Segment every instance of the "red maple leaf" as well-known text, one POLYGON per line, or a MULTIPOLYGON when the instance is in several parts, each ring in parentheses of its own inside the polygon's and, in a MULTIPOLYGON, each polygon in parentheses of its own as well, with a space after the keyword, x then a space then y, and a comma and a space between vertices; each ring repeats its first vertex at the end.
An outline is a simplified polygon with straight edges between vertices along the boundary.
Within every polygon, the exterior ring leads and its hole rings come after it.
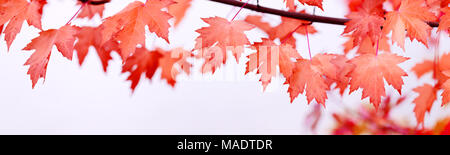
POLYGON ((159 61, 159 65, 161 68, 161 79, 166 79, 167 83, 173 87, 174 87, 176 82, 176 78, 182 71, 188 74, 190 73, 190 69, 192 65, 188 62, 186 58, 190 57, 190 52, 185 50, 181 48, 177 48, 168 52, 164 52, 162 57, 159 61))
POLYGON ((158 36, 164 39, 169 42, 168 36, 170 24, 169 25, 168 20, 173 17, 167 12, 161 10, 175 3, 174 1, 170 0, 153 0, 145 2, 145 4, 139 1, 134 2, 130 4, 124 9, 115 15, 111 17, 106 18, 102 25, 102 37, 103 35, 102 43, 111 40, 114 35, 114 40, 120 41, 119 47, 121 50, 121 55, 124 62, 129 56, 133 54, 138 44, 144 45, 145 41, 145 26, 148 26, 150 32, 154 32, 158 36))
POLYGON ((298 0, 300 3, 309 5, 314 6, 316 6, 323 10, 322 4, 323 0, 298 0))
POLYGON ((295 65, 292 59, 297 59, 301 58, 297 51, 289 45, 285 44, 280 46, 276 45, 273 41, 265 38, 263 38, 261 42, 253 43, 252 48, 258 52, 252 54, 248 56, 249 60, 246 65, 247 65, 246 70, 246 74, 252 71, 257 70, 257 74, 261 74, 260 82, 261 80, 264 90, 271 81, 272 77, 276 76, 277 71, 277 67, 279 67, 280 71, 284 76, 287 79, 292 75, 295 65))
POLYGON ((361 98, 363 99, 370 96, 370 101, 377 109, 381 101, 381 97, 385 95, 384 78, 390 86, 391 84, 400 94, 403 83, 402 76, 407 76, 407 73, 397 65, 409 59, 404 57, 389 53, 384 53, 377 55, 369 53, 355 57, 350 61, 356 66, 350 75, 351 79, 350 83, 350 87, 351 93, 359 88, 363 88, 363 94, 361 98))
POLYGON ((448 34, 450 31, 449 32, 450 28, 450 7, 447 6, 447 7, 441 9, 444 14, 444 15, 440 17, 440 21, 438 29, 438 31, 446 31, 448 34))
POLYGON ((177 3, 176 4, 170 5, 168 8, 168 12, 175 17, 175 21, 174 25, 176 26, 181 22, 184 17, 186 12, 191 5, 192 0, 173 0, 177 3))
POLYGON ((94 47, 101 61, 103 68, 104 71, 106 72, 108 65, 108 61, 112 59, 111 54, 112 51, 116 51, 116 52, 120 53, 120 49, 118 47, 118 43, 114 40, 110 40, 105 43, 101 43, 102 36, 101 38, 100 28, 96 27, 80 27, 76 36, 78 40, 74 46, 74 47, 77 52, 79 63, 81 66, 83 63, 85 58, 89 51, 89 47, 92 46, 94 47))
POLYGON ((196 43, 195 47, 200 50, 205 49, 212 48, 210 47, 216 46, 220 48, 224 54, 224 59, 228 47, 232 48, 231 50, 237 61, 240 57, 243 51, 243 47, 250 44, 249 40, 244 32, 252 29, 255 27, 243 21, 237 20, 231 22, 224 18, 218 17, 212 17, 210 18, 202 18, 203 21, 210 25, 197 30, 196 31, 201 35, 196 39, 196 43))
POLYGON ((340 90, 340 94, 342 95, 348 86, 349 84, 350 78, 348 77, 349 73, 351 73, 355 67, 355 65, 349 62, 349 58, 348 60, 344 55, 333 55, 333 57, 331 61, 330 62, 335 65, 336 69, 336 77, 335 79, 327 78, 327 82, 329 86, 333 83, 336 83, 336 88, 339 88, 340 90))
POLYGON ((392 31, 392 43, 396 42, 400 47, 404 49, 405 36, 408 35, 411 40, 416 39, 421 42, 428 47, 428 39, 430 35, 432 28, 425 21, 432 21, 436 19, 436 18, 432 12, 431 13, 425 5, 423 0, 403 0, 398 10, 386 13, 386 20, 383 26, 383 32, 386 34, 392 31))
MULTIPOLYGON (((103 13, 105 8, 105 6, 104 4, 98 5, 84 4, 87 6, 84 6, 84 7, 78 15, 77 18, 86 18, 90 19, 94 17, 97 13, 100 17, 103 17, 103 13)), ((78 4, 83 4, 82 2, 78 1, 78 4)))
POLYGON ((436 97, 437 89, 434 87, 428 84, 423 85, 412 90, 420 94, 419 95, 413 102, 415 105, 415 106, 414 110, 418 124, 420 124, 424 122, 424 119, 425 113, 430 111, 433 104, 436 99, 436 97))
POLYGON ((367 0, 363 2, 363 3, 361 8, 356 12, 352 12, 345 17, 351 19, 349 22, 345 23, 346 27, 343 33, 352 33, 353 40, 354 42, 354 46, 359 45, 367 36, 375 43, 381 36, 381 27, 383 24, 384 20, 382 17, 382 1, 376 0, 367 0))
POLYGON ((31 41, 23 50, 35 50, 35 51, 26 62, 25 65, 29 65, 30 67, 27 74, 29 74, 32 81, 32 85, 33 89, 39 78, 45 78, 46 72, 47 67, 53 45, 55 45, 60 53, 65 57, 71 60, 72 58, 75 39, 74 35, 77 33, 77 28, 69 25, 65 25, 59 29, 51 29, 41 32, 39 36, 31 41))
POLYGON ((157 50, 155 51, 148 51, 147 49, 143 48, 137 48, 133 55, 128 58, 125 62, 122 68, 122 73, 128 72, 130 73, 127 79, 131 81, 132 82, 131 87, 132 91, 134 91, 141 78, 142 74, 146 73, 145 74, 145 77, 149 79, 153 79, 152 78, 158 68, 159 59, 162 57, 162 53, 158 52, 157 50))
POLYGON ((330 62, 333 56, 326 54, 320 54, 315 56, 312 60, 300 59, 296 60, 294 72, 287 82, 289 85, 288 91, 290 94, 291 102, 300 94, 306 91, 306 96, 309 104, 314 98, 317 103, 321 104, 325 106, 325 101, 327 97, 326 91, 329 90, 325 77, 336 79, 336 66, 330 62))
POLYGON ((166 51, 162 49, 158 48, 152 51, 150 51, 144 48, 137 48, 136 52, 127 60, 123 66, 122 71, 123 73, 128 72, 130 73, 127 79, 132 82, 131 87, 132 91, 134 91, 141 78, 141 77, 145 72, 145 77, 151 80, 158 68, 161 68, 161 78, 166 79, 168 84, 174 86, 176 82, 176 78, 178 74, 182 71, 188 74, 190 73, 191 64, 185 60, 190 56, 190 52, 187 51, 180 48, 175 49, 170 51, 166 51))
POLYGON ((15 0, 11 1, 3 2, 0 8, 0 25, 4 25, 8 20, 9 22, 4 31, 5 35, 5 39, 7 44, 8 49, 9 49, 16 36, 21 30, 24 21, 27 21, 28 24, 33 26, 39 29, 42 29, 41 23, 42 9, 47 2, 43 0, 32 0, 29 2, 25 0, 15 0))

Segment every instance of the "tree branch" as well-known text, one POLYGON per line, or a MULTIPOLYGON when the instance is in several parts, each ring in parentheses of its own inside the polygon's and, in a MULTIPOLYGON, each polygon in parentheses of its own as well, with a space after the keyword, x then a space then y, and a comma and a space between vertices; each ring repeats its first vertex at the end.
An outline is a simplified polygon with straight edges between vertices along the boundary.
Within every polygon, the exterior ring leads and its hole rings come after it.
MULTIPOLYGON (((350 20, 351 19, 342 18, 338 18, 322 16, 313 15, 302 13, 285 11, 271 8, 265 7, 258 5, 246 4, 244 8, 255 11, 265 13, 286 17, 303 20, 314 22, 331 24, 340 25, 346 25, 344 24, 350 20)), ((241 7, 246 3, 234 0, 209 0, 211 1, 229 5, 241 7)), ((436 22, 432 22, 428 21, 427 23, 432 27, 438 27, 440 23, 436 22)))

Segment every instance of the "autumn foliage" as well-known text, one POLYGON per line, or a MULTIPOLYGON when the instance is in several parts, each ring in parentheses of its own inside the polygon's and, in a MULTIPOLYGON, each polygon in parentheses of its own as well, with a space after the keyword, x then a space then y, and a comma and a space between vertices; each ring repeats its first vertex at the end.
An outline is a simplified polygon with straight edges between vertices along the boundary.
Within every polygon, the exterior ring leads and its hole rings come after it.
MULTIPOLYGON (((272 78, 281 73, 285 80, 292 103, 300 95, 305 95, 307 99, 306 103, 317 102, 325 107, 328 99, 327 92, 337 89, 343 95, 348 87, 349 94, 362 89, 361 99, 367 99, 375 108, 386 107, 382 101, 386 96, 386 87, 392 87, 401 94, 404 83, 402 79, 410 75, 398 65, 410 59, 396 54, 390 48, 397 45, 405 51, 405 39, 416 40, 427 47, 439 44, 431 38, 438 33, 448 33, 450 29, 450 18, 449 0, 341 0, 348 5, 349 12, 345 17, 350 20, 344 24, 342 37, 348 38, 340 55, 323 53, 312 55, 309 50, 309 57, 300 57, 294 34, 308 37, 307 46, 309 47, 309 35, 317 33, 313 22, 285 17, 281 17, 281 24, 272 25, 264 20, 259 14, 250 14, 242 19, 235 18, 229 19, 216 16, 201 19, 208 25, 197 30, 198 35, 194 49, 177 48, 166 51, 157 46, 152 50, 145 48, 146 30, 170 44, 170 30, 180 23, 191 5, 191 0, 160 0, 134 1, 112 16, 104 17, 102 13, 110 0, 79 0, 77 4, 80 9, 67 24, 57 29, 43 30, 41 20, 46 0, 0 0, 0 32, 4 34, 8 49, 14 41, 24 22, 41 30, 38 36, 22 49, 34 52, 24 64, 30 67, 27 74, 29 74, 33 89, 40 79, 45 79, 47 67, 54 45, 65 58, 72 60, 75 51, 81 66, 90 48, 94 47, 106 72, 113 51, 121 56, 123 63, 122 72, 127 74, 133 91, 143 78, 153 79, 157 70, 161 70, 161 78, 174 87, 178 75, 183 72, 189 74, 192 66, 189 59, 203 59, 202 73, 214 72, 226 63, 227 51, 231 52, 237 62, 242 57, 247 57, 246 75, 254 71, 260 75, 260 80, 264 89, 270 83, 272 78), (77 18, 92 18, 97 15, 103 18, 102 23, 97 27, 76 26, 71 22, 77 18), (259 42, 250 42, 245 32, 258 29, 265 33, 259 42), (439 23, 436 32, 430 23, 439 23), (349 54, 354 48, 357 52, 355 57, 349 54), (246 53, 244 49, 252 49, 255 53, 246 53)), ((418 95, 414 100, 417 122, 423 125, 425 114, 430 110, 438 95, 442 95, 442 107, 450 101, 450 54, 438 55, 436 60, 425 60, 411 69, 419 77, 431 71, 437 83, 424 85, 413 89, 418 95), (442 89, 443 93, 437 94, 442 89)), ((327 0, 276 0, 285 5, 285 11, 308 13, 304 10, 297 9, 301 6, 316 7, 326 12, 323 6, 327 0)), ((340 121, 345 121, 339 116, 335 117, 340 121)), ((342 129, 336 129, 337 134, 342 129)))

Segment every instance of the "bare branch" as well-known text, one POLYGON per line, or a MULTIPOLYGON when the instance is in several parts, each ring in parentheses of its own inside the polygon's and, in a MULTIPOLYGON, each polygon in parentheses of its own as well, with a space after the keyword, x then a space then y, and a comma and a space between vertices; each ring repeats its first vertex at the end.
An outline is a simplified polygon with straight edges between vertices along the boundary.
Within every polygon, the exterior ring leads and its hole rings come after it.
MULTIPOLYGON (((337 25, 343 25, 351 19, 341 18, 337 18, 322 16, 312 15, 304 13, 292 12, 281 10, 265 7, 258 5, 246 4, 244 8, 255 11, 265 13, 286 17, 303 20, 320 23, 334 24, 337 25)), ((241 7, 246 3, 234 0, 209 0, 211 1, 229 5, 241 7)), ((436 22, 429 22, 431 21, 427 22, 431 27, 438 27, 440 23, 436 22)))

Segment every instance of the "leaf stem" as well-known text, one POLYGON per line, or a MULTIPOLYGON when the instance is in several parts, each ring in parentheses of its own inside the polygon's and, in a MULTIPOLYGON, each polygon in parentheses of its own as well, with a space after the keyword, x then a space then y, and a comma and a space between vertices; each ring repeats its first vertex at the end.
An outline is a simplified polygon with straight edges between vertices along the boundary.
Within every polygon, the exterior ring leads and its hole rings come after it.
POLYGON ((243 4, 239 10, 232 19, 231 21, 233 21, 244 7, 251 1, 249 0, 247 0, 246 3, 243 4))
POLYGON ((79 13, 86 5, 89 1, 88 1, 84 3, 83 2, 80 8, 78 10, 70 19, 65 25, 69 25, 71 22, 79 13))
POLYGON ((307 39, 308 50, 310 58, 310 60, 312 60, 312 56, 311 51, 309 37, 308 30, 308 26, 305 26, 306 37, 307 39))

